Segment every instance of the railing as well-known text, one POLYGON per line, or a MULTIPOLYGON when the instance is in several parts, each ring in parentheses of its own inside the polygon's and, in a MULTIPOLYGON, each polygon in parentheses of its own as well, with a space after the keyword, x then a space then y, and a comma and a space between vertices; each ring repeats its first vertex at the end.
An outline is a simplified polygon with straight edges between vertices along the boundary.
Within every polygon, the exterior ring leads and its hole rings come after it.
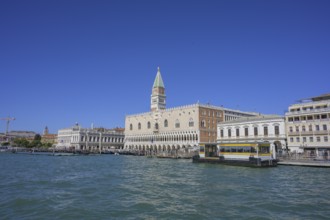
POLYGON ((330 156, 328 155, 321 155, 311 154, 307 152, 303 153, 292 153, 288 152, 290 153, 277 154, 277 159, 279 159, 281 161, 316 161, 314 160, 321 161, 328 161, 330 160, 330 156))
POLYGON ((318 131, 309 131, 293 132, 294 131, 290 132, 289 130, 288 135, 292 136, 307 135, 327 135, 329 131, 327 130, 320 130, 318 131))
POLYGON ((301 131, 301 135, 313 135, 313 131, 301 131))
POLYGON ((330 108, 329 107, 327 108, 322 108, 310 110, 303 110, 291 112, 286 112, 285 114, 286 116, 293 115, 298 115, 304 113, 317 113, 330 112, 330 108))
POLYGON ((320 130, 318 131, 314 131, 314 134, 319 135, 324 135, 328 134, 328 130, 320 130))
POLYGON ((291 131, 293 132, 288 132, 289 135, 295 136, 299 136, 300 134, 300 132, 295 132, 291 131))
POLYGON ((160 141, 154 140, 152 141, 126 141, 125 144, 128 145, 143 145, 147 146, 156 145, 196 145, 198 144, 198 140, 187 140, 179 141, 175 140, 167 141, 160 141))

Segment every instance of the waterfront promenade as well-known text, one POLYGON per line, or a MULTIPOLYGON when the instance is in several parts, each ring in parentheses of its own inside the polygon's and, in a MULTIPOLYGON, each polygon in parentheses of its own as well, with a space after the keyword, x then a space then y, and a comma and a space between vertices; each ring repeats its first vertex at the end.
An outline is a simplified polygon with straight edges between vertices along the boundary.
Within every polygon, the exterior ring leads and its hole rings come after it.
POLYGON ((317 156, 312 157, 304 155, 305 154, 286 154, 288 155, 279 156, 278 159, 279 160, 278 165, 298 166, 317 167, 319 167, 330 168, 330 161, 328 155, 327 157, 321 156, 317 157, 317 156))
POLYGON ((319 167, 330 168, 330 161, 316 161, 300 160, 301 161, 295 160, 282 160, 284 161, 280 161, 276 164, 281 165, 299 166, 317 167, 319 167))
MULTIPOLYGON (((15 153, 28 153, 38 155, 49 155, 53 156, 76 155, 101 154, 116 154, 125 155, 142 156, 160 158, 186 159, 191 159, 193 156, 199 153, 195 151, 188 152, 178 151, 164 151, 160 152, 148 151, 130 150, 116 149, 109 151, 90 151, 82 152, 78 151, 66 150, 54 151, 50 149, 49 150, 33 149, 21 149, 18 151, 12 151, 15 153)), ((302 154, 288 154, 277 157, 278 161, 278 165, 296 166, 317 167, 330 168, 330 162, 329 158, 319 157, 307 157, 302 154)))

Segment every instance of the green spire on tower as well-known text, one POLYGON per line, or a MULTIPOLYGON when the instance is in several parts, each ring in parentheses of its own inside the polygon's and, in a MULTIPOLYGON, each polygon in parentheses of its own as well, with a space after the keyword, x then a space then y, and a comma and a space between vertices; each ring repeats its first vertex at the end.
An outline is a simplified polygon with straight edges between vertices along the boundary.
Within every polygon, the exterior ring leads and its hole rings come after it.
POLYGON ((164 86, 164 85, 161 75, 159 66, 158 69, 157 73, 153 86, 153 88, 158 87, 166 88, 164 86))

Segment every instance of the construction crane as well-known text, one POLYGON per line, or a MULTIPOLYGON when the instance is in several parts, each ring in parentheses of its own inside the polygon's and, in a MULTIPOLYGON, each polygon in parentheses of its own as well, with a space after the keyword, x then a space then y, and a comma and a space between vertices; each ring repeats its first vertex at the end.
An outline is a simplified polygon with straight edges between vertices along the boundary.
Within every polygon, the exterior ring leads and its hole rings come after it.
POLYGON ((9 117, 5 118, 0 118, 0 120, 2 120, 6 121, 6 134, 5 132, 6 136, 8 133, 9 125, 10 121, 12 121, 16 119, 14 118, 9 117))

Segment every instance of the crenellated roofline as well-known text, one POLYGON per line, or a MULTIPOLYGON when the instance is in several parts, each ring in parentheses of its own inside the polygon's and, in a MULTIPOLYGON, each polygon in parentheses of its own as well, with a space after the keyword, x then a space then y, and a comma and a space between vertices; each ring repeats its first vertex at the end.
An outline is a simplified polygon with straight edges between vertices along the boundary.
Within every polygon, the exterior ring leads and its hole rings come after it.
MULTIPOLYGON (((170 112, 174 110, 183 110, 188 108, 199 107, 207 108, 217 110, 221 110, 225 112, 226 114, 226 110, 228 112, 234 112, 242 114, 244 114, 252 116, 256 116, 260 115, 259 113, 255 112, 248 112, 232 109, 212 105, 208 104, 203 104, 197 103, 195 104, 187 105, 169 108, 161 110, 160 110, 157 112, 163 113, 170 112)), ((140 113, 136 114, 126 115, 126 117, 130 117, 145 116, 151 116, 155 113, 151 111, 149 112, 140 113)))

